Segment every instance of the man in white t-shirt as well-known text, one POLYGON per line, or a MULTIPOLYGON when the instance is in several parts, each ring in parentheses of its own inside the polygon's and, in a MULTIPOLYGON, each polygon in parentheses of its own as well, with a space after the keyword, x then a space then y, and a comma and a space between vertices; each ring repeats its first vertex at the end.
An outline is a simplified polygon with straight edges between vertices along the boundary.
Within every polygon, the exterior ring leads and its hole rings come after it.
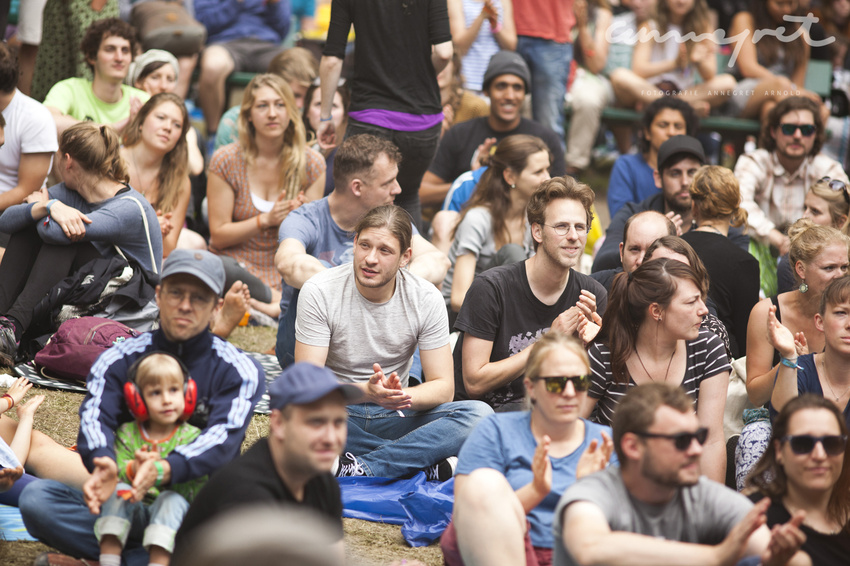
POLYGON ((459 449, 474 426, 492 411, 486 404, 476 401, 452 402, 454 394, 452 354, 450 349, 447 311, 441 294, 432 284, 404 269, 410 263, 412 231, 410 216, 401 208, 388 203, 371 210, 355 227, 353 262, 322 271, 307 281, 301 289, 295 326, 295 362, 305 361, 331 369, 341 381, 354 383, 363 391, 365 403, 349 406, 349 434, 345 452, 336 471, 337 475, 362 475, 386 477, 408 477, 422 470, 432 479, 447 480, 453 475, 459 449), (408 388, 408 376, 416 347, 420 350, 424 382, 408 388))
MULTIPOLYGON (((49 111, 41 104, 17 90, 18 75, 18 59, 14 51, 5 43, 0 43, 0 110, 4 121, 0 146, 0 212, 12 205, 21 203, 29 195, 43 186, 51 167, 53 155, 58 149, 55 125, 49 111)), ((0 234, 0 247, 4 248, 8 240, 8 235, 0 234)))

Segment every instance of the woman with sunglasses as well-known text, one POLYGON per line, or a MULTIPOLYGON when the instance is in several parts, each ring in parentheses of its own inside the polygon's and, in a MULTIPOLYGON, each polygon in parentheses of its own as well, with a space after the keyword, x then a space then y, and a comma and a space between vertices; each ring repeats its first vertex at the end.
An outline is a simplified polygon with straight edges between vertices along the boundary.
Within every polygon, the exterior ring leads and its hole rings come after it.
MULTIPOLYGON (((490 515, 506 521, 512 518, 510 505, 521 506, 525 517, 527 564, 551 564, 553 543, 552 528, 554 510, 562 494, 576 479, 605 467, 613 450, 610 428, 579 418, 579 409, 590 384, 589 368, 586 352, 578 342, 557 331, 549 331, 535 344, 529 357, 524 379, 529 411, 494 414, 478 424, 461 449, 455 478, 456 516, 470 518, 473 512, 465 505, 465 489, 494 470, 502 474, 498 482, 506 481, 515 498, 501 497, 494 491, 492 504, 508 506, 504 509, 493 509, 490 515)), ((475 547, 475 536, 493 536, 490 529, 458 527, 457 533, 453 522, 448 528, 441 541, 445 562, 450 566, 463 565, 458 548, 459 536, 464 547, 475 547)))
POLYGON ((700 327, 708 311, 705 304, 708 283, 690 266, 675 260, 660 258, 645 262, 631 274, 619 274, 614 280, 599 334, 588 350, 592 373, 592 384, 582 406, 581 416, 588 419, 595 409, 597 422, 610 426, 616 406, 630 387, 656 382, 662 382, 681 386, 693 400, 700 423, 709 431, 702 461, 707 476, 722 483, 725 479, 726 457, 722 422, 730 367, 723 342, 716 334, 700 327))
POLYGON ((823 329, 816 324, 816 316, 822 305, 822 294, 831 281, 846 274, 848 269, 848 254, 850 250, 850 238, 832 227, 816 225, 807 219, 801 219, 794 224, 789 231, 791 242, 789 257, 794 270, 797 287, 792 291, 762 300, 751 310, 747 334, 747 389, 750 400, 756 406, 765 405, 771 398, 777 373, 783 359, 793 367, 798 354, 823 351, 824 345, 823 329), (784 352, 775 346, 770 334, 772 325, 770 316, 790 331, 796 350, 784 352))
POLYGON ((770 406, 772 416, 798 395, 809 393, 824 397, 831 401, 843 412, 845 420, 850 423, 850 344, 850 278, 845 276, 832 281, 824 290, 819 312, 814 315, 814 326, 823 334, 824 344, 822 353, 808 354, 797 356, 797 344, 791 331, 776 319, 774 306, 768 311, 767 338, 780 354, 781 359, 771 397, 770 406))
POLYGON ((755 502, 767 496, 772 502, 767 512, 767 527, 785 523, 794 515, 805 514, 801 528, 807 539, 800 549, 809 554, 813 564, 820 566, 846 565, 850 554, 850 454, 846 449, 848 430, 843 418, 835 404, 824 398, 809 394, 800 396, 786 404, 775 420, 773 436, 767 450, 748 478, 748 486, 755 491, 749 495, 755 502))
MULTIPOLYGON (((843 180, 825 177, 811 186, 805 196, 803 218, 808 218, 815 224, 825 226, 831 226, 841 231, 845 234, 850 235, 850 224, 848 224, 848 215, 850 215, 850 189, 843 180)), ((778 293, 790 292, 796 286, 788 254, 780 258, 777 270, 777 277, 778 293)))

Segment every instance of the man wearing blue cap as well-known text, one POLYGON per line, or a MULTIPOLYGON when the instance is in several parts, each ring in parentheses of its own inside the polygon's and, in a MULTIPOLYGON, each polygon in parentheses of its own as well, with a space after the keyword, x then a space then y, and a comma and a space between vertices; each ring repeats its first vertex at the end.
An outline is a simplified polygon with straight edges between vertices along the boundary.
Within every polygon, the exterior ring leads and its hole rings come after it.
MULTIPOLYGON (((114 444, 115 432, 120 425, 133 419, 124 400, 124 388, 130 366, 141 356, 154 351, 170 352, 184 363, 197 386, 197 405, 190 423, 203 430, 196 440, 171 452, 166 459, 153 459, 140 466, 135 476, 134 489, 145 491, 150 488, 180 483, 209 474, 237 456, 255 406, 265 390, 264 373, 257 363, 233 346, 209 333, 209 325, 221 307, 225 276, 221 260, 210 252, 193 250, 174 250, 163 264, 162 283, 156 288, 156 298, 160 311, 161 329, 115 345, 97 359, 87 379, 88 392, 80 408, 81 425, 77 443, 82 461, 95 480, 85 487, 99 493, 113 491, 118 478, 114 444)), ((47 544, 73 556, 96 559, 101 553, 93 531, 96 516, 89 513, 82 492, 54 481, 32 482, 21 495, 19 505, 29 532, 47 544)), ((148 564, 148 554, 131 532, 123 557, 130 566, 148 564)), ((35 563, 45 565, 64 563, 54 554, 44 554, 35 563)))
POLYGON ((271 412, 268 437, 261 439, 244 454, 218 471, 198 494, 187 513, 175 541, 174 563, 183 563, 181 556, 197 529, 216 517, 235 508, 260 503, 287 503, 310 508, 327 517, 336 526, 340 541, 343 535, 341 518, 342 506, 338 484, 330 472, 346 441, 347 433, 347 403, 358 400, 361 395, 357 386, 340 383, 329 369, 302 362, 289 366, 269 387, 271 412))

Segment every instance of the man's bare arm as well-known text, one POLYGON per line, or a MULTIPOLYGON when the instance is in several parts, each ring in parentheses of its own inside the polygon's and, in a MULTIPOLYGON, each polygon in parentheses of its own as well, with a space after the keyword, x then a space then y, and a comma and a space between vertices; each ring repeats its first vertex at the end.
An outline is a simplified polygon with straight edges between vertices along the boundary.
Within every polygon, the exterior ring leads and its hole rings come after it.
POLYGON ((40 189, 43 185, 49 171, 53 152, 22 154, 20 160, 18 168, 18 184, 10 190, 0 195, 0 211, 14 205, 22 203, 27 196, 40 189))
POLYGON ((427 280, 435 285, 439 286, 443 281, 451 264, 447 256, 420 235, 413 235, 411 243, 412 257, 409 267, 410 272, 427 280))
POLYGON ((317 258, 308 254, 303 244, 294 238, 287 238, 281 242, 275 256, 275 264, 285 283, 297 289, 301 288, 306 281, 316 274, 327 269, 317 258))
POLYGON ((530 350, 528 347, 517 354, 495 362, 490 362, 493 342, 465 334, 464 336, 462 362, 463 380, 466 391, 470 398, 479 398, 485 394, 509 383, 523 374, 530 350))

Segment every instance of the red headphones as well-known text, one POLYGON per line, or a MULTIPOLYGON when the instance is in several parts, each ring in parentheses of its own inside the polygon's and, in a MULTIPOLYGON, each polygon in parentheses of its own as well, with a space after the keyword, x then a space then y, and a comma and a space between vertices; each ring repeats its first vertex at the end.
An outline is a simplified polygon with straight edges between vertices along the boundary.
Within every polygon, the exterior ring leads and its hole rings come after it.
POLYGON ((144 399, 136 384, 136 376, 140 363, 148 357, 155 354, 161 354, 172 358, 178 362, 183 373, 184 381, 184 410, 179 420, 186 421, 193 414, 197 401, 197 387, 195 382, 189 375, 188 369, 180 359, 170 353, 161 351, 154 351, 146 354, 134 362, 128 370, 128 379, 124 386, 124 397, 129 410, 135 419, 141 422, 147 421, 150 416, 144 399))

